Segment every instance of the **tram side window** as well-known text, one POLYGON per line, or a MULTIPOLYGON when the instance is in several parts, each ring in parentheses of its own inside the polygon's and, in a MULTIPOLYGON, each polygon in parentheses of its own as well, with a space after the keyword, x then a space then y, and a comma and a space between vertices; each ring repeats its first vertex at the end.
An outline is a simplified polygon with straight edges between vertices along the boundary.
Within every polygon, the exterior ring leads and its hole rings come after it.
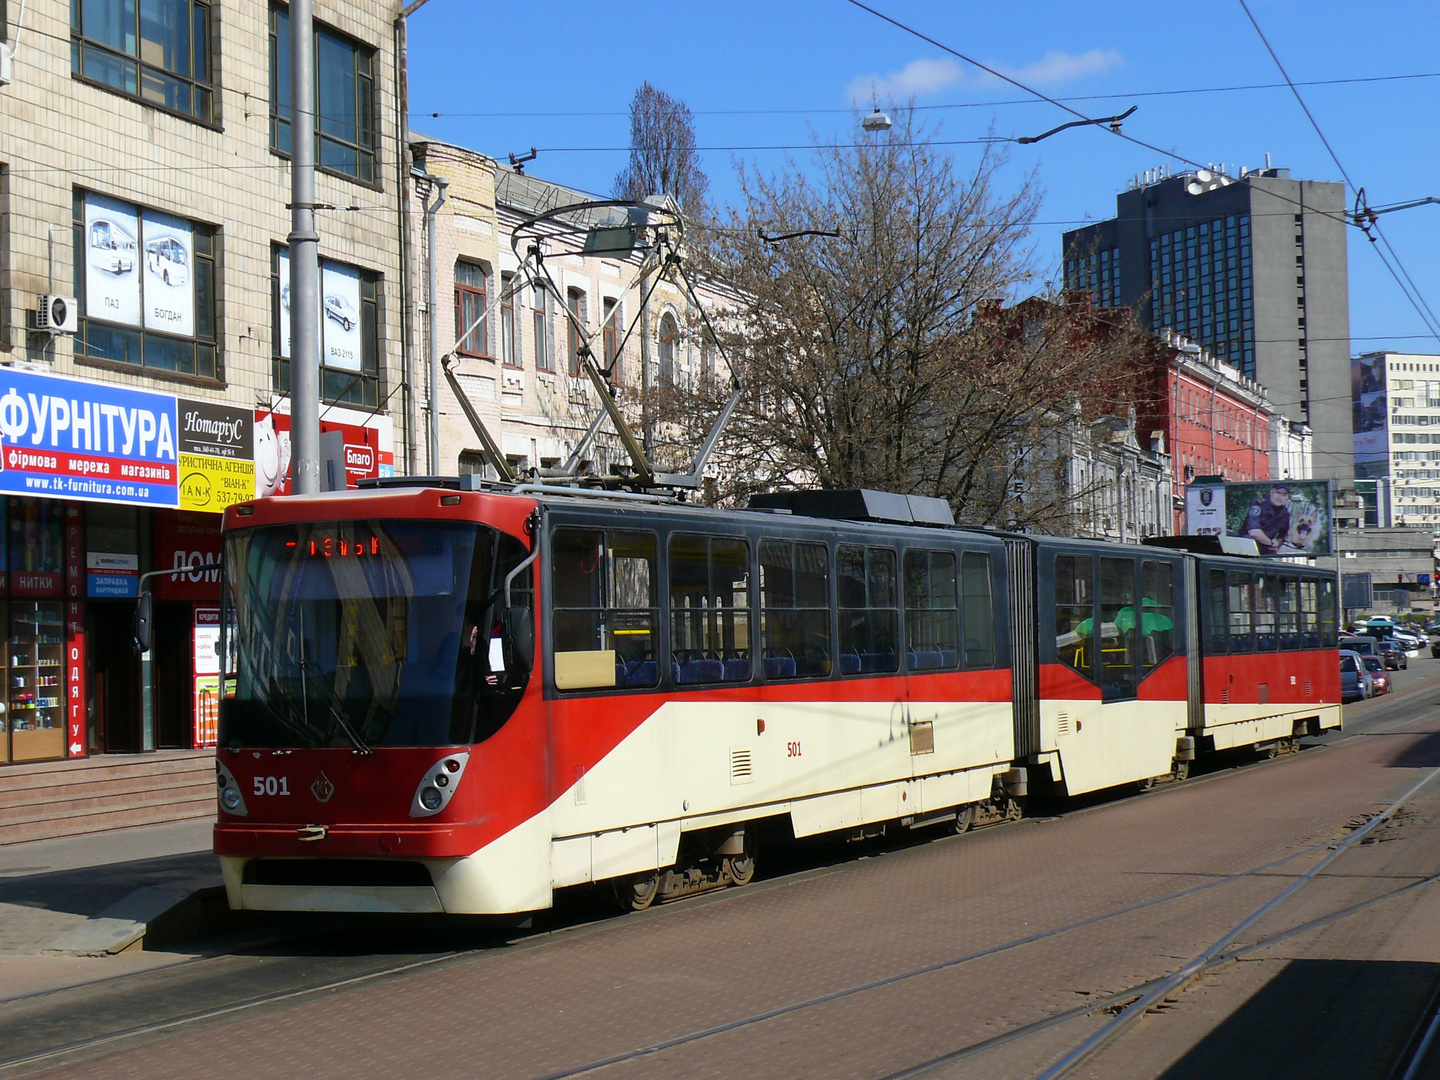
POLYGON ((1299 588, 1298 580, 1293 577, 1278 578, 1279 589, 1277 599, 1277 619, 1281 649, 1291 651, 1301 648, 1299 588))
POLYGON ((904 555, 905 625, 907 652, 907 669, 913 671, 955 669, 959 659, 959 612, 955 554, 949 551, 910 549, 904 555))
POLYGON ((1260 652, 1276 651, 1277 647, 1277 620, 1279 585, 1280 578, 1272 574, 1257 574, 1254 591, 1255 605, 1253 622, 1255 637, 1255 651, 1260 652))
POLYGON ((620 686, 652 687, 658 684, 657 641, 658 602, 655 571, 656 543, 654 535, 637 532, 560 528, 552 534, 552 589, 555 680, 559 690, 620 686))
POLYGON ((993 608, 991 593, 990 558, 988 554, 968 552, 962 555, 963 611, 965 667, 972 670, 993 667, 995 663, 995 650, 993 608))
POLYGON ((1319 582, 1313 579, 1301 579, 1299 583, 1300 595, 1300 619, 1302 647, 1306 649, 1318 649, 1322 643, 1319 610, 1319 582))
POLYGON ((1334 580, 1326 579, 1320 582, 1320 597, 1319 608, 1322 644, 1325 649, 1338 647, 1337 600, 1334 580))
POLYGON ((839 545, 836 558, 841 674, 894 672, 898 670, 898 619, 895 552, 884 548, 839 545))
POLYGON ((671 629, 671 670, 676 684, 746 681, 751 676, 749 544, 744 539, 677 534, 671 538, 669 550, 669 594, 671 629))
POLYGON ((1229 651, 1233 653, 1248 653, 1254 651, 1252 632, 1252 576, 1247 573, 1229 573, 1228 578, 1228 605, 1229 651))
POLYGON ((1055 559, 1056 649, 1059 660, 1093 681, 1096 655, 1094 619, 1093 562, 1091 556, 1075 556, 1057 555, 1055 559))
POLYGON ((1134 698, 1136 692, 1134 657, 1136 634, 1135 581, 1135 563, 1129 559, 1100 558, 1100 678, 1103 701, 1134 698))
POLYGON ((1174 648, 1173 565, 1165 562, 1147 560, 1142 563, 1142 579, 1140 625, 1140 659, 1143 678, 1172 655, 1174 648))
POLYGON ((831 669, 829 571, 828 551, 826 545, 763 539, 760 546, 761 630, 764 675, 770 679, 827 676, 831 669))
POLYGON ((1209 617, 1208 636, 1206 644, 1207 650, 1211 655, 1222 655, 1228 652, 1228 633, 1226 599, 1226 577, 1224 571, 1210 570, 1208 580, 1208 609, 1209 617))

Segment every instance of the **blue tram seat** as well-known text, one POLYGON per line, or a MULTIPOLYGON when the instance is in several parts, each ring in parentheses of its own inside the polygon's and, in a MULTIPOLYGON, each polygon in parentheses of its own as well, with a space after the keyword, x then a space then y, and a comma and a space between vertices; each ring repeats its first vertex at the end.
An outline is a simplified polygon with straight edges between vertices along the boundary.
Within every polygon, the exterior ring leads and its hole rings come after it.
POLYGON ((656 685, 658 669, 655 660, 635 660, 627 663, 625 674, 622 685, 641 687, 652 687, 656 685))
POLYGON ((790 656, 766 656, 763 661, 765 677, 769 679, 794 677, 796 673, 796 663, 794 658, 790 656))
POLYGON ((751 674, 751 665, 748 657, 739 657, 737 658, 727 658, 723 663, 723 681, 748 681, 751 674))
POLYGON ((712 682, 722 681, 724 677, 724 665, 720 660, 706 658, 686 659, 673 667, 673 674, 676 682, 680 684, 712 682))
POLYGON ((958 651, 954 649, 940 649, 941 663, 940 667, 947 668, 953 668, 957 665, 958 657, 958 651))
POLYGON ((858 673, 862 668, 862 662, 861 658, 858 654, 849 652, 842 652, 840 656, 841 669, 841 673, 845 675, 858 673))

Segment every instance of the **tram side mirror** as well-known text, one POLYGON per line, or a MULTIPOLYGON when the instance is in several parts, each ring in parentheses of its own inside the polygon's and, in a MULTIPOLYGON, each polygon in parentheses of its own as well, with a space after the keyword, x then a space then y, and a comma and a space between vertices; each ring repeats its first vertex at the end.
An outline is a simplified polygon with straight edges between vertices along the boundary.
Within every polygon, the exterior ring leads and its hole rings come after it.
POLYGON ((150 650, 152 641, 152 594, 147 590, 142 590, 139 595, 134 622, 134 642, 136 651, 142 653, 150 650))
POLYGON ((509 643, 512 663, 516 670, 528 672, 532 668, 535 642, 533 614, 529 606, 515 605, 505 609, 503 624, 505 636, 509 643))

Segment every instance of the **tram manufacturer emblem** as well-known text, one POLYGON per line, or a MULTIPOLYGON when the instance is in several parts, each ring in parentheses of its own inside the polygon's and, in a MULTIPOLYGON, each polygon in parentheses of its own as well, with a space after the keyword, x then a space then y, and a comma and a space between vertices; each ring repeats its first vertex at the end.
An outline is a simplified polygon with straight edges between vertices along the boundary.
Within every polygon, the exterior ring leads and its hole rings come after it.
POLYGON ((321 803, 327 803, 331 798, 336 790, 334 785, 325 775, 323 771, 313 783, 310 788, 316 800, 321 803))

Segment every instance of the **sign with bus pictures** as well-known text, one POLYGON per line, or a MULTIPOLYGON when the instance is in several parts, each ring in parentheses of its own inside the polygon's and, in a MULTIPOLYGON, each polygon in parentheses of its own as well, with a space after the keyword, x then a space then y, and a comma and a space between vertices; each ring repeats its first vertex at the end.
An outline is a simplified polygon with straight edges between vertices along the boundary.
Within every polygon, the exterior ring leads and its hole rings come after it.
POLYGON ((1226 532, 1229 536, 1254 538, 1262 556, 1328 556, 1334 553, 1331 489, 1329 480, 1276 480, 1225 484, 1226 532))

